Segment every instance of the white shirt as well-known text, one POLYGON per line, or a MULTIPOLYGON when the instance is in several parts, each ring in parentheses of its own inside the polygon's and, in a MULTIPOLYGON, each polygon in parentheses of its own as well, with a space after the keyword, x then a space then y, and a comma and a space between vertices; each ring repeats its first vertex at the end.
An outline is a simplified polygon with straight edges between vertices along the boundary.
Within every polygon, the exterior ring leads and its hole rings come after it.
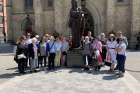
POLYGON ((117 42, 116 41, 112 41, 111 43, 111 41, 107 41, 107 48, 111 49, 115 49, 117 44, 117 42))
POLYGON ((117 48, 121 48, 121 51, 118 52, 118 54, 123 55, 127 56, 126 55, 126 47, 127 47, 125 43, 120 44, 116 45, 119 47, 117 48))
POLYGON ((60 41, 56 41, 55 45, 56 49, 56 51, 61 51, 62 46, 62 42, 60 41))
POLYGON ((49 44, 50 49, 51 47, 50 52, 51 53, 56 53, 56 42, 54 41, 50 41, 49 44))
POLYGON ((26 42, 27 45, 32 43, 32 39, 27 39, 26 42))
POLYGON ((61 47, 62 52, 66 51, 67 52, 69 48, 69 43, 66 41, 65 40, 62 44, 62 49, 61 47))

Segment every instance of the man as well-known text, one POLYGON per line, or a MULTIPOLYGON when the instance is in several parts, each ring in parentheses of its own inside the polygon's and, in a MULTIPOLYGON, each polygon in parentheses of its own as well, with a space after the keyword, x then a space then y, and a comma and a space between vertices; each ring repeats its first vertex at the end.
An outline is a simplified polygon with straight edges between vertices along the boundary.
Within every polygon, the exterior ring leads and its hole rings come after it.
POLYGON ((49 52, 48 65, 48 70, 52 70, 53 69, 54 71, 55 67, 55 61, 56 51, 56 47, 55 43, 56 45, 55 41, 56 42, 53 36, 50 37, 49 48, 49 52))

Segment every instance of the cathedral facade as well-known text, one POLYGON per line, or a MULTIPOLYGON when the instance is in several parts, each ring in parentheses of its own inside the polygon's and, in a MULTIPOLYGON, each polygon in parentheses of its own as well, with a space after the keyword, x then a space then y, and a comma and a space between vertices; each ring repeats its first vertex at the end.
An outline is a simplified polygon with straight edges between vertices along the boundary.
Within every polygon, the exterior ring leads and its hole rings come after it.
POLYGON ((117 31, 122 31, 124 35, 126 35, 128 39, 130 47, 134 47, 136 43, 136 35, 140 30, 140 0, 7 0, 7 16, 8 16, 7 20, 8 26, 7 37, 9 41, 15 41, 17 38, 19 36, 27 31, 28 32, 32 32, 32 31, 40 35, 44 33, 50 33, 57 32, 60 34, 64 34, 62 35, 67 36, 71 35, 71 28, 69 27, 70 11, 72 7, 72 1, 76 1, 77 2, 77 6, 80 10, 81 6, 81 3, 84 2, 86 8, 90 14, 91 19, 89 20, 92 20, 92 24, 90 25, 92 29, 86 29, 88 30, 92 30, 94 35, 97 35, 103 32, 105 33, 109 33, 110 31, 119 32, 117 31))

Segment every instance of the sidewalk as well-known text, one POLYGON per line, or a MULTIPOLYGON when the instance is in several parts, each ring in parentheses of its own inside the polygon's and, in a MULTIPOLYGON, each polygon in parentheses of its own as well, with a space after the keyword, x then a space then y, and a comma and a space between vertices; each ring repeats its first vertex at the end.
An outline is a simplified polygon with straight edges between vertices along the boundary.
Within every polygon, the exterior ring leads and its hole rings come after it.
POLYGON ((129 74, 128 75, 127 71, 124 78, 116 78, 116 76, 112 74, 108 74, 107 71, 108 68, 106 67, 104 68, 103 68, 101 72, 96 72, 92 71, 89 73, 90 72, 85 72, 80 69, 61 69, 57 71, 51 72, 44 71, 32 74, 29 74, 21 76, 16 76, 16 77, 1 85, 0 86, 0 93, 140 93, 140 83, 129 74))

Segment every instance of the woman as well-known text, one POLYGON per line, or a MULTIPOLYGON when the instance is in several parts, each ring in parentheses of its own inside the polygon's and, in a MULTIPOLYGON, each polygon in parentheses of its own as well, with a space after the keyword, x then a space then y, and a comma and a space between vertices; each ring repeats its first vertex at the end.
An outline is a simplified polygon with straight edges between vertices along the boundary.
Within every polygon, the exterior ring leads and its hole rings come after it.
POLYGON ((65 37, 63 37, 62 42, 62 48, 61 49, 62 53, 60 54, 62 54, 61 59, 61 65, 67 66, 67 53, 69 49, 69 44, 65 37))
POLYGON ((56 53, 55 64, 56 67, 60 67, 61 54, 62 43, 59 37, 57 37, 56 40, 55 45, 56 49, 56 53))
POLYGON ((32 43, 28 45, 29 53, 29 57, 31 61, 30 66, 31 64, 30 68, 31 66, 31 72, 36 72, 36 68, 38 67, 38 53, 37 40, 36 38, 32 38, 32 43))
POLYGON ((39 66, 40 64, 42 68, 44 62, 44 66, 45 68, 47 63, 46 62, 47 60, 46 59, 48 55, 48 50, 47 46, 48 48, 48 43, 46 42, 46 38, 47 37, 43 36, 39 44, 38 51, 38 52, 39 66))
POLYGON ((100 38, 100 40, 102 44, 102 58, 105 63, 107 50, 106 47, 106 43, 107 39, 105 38, 105 34, 103 33, 101 33, 100 38))
POLYGON ((101 69, 102 61, 103 61, 102 58, 101 53, 102 55, 102 45, 101 41, 97 38, 96 37, 93 41, 92 46, 93 55, 94 53, 97 57, 97 63, 95 67, 95 70, 98 71, 101 69))
POLYGON ((115 39, 115 35, 114 34, 110 34, 109 37, 109 39, 107 41, 107 54, 106 61, 111 63, 110 71, 113 72, 116 64, 117 63, 116 56, 116 51, 115 50, 117 43, 115 39))
POLYGON ((16 56, 16 60, 18 64, 18 68, 19 72, 20 73, 24 74, 25 73, 25 69, 27 61, 27 52, 28 50, 25 43, 25 37, 21 36, 18 41, 17 44, 16 56))
POLYGON ((117 49, 116 47, 117 55, 117 63, 119 72, 119 76, 122 77, 124 76, 125 70, 125 66, 126 56, 126 52, 127 44, 126 46, 125 41, 122 37, 121 39, 120 37, 119 44, 117 44, 117 49))
POLYGON ((50 37, 49 46, 49 52, 48 65, 48 70, 52 70, 53 69, 54 71, 55 67, 55 63, 56 49, 55 42, 56 42, 53 36, 50 37))
POLYGON ((83 57, 85 65, 84 71, 85 70, 89 70, 89 66, 91 62, 91 45, 90 40, 88 36, 87 37, 86 35, 85 40, 83 47, 83 57))

